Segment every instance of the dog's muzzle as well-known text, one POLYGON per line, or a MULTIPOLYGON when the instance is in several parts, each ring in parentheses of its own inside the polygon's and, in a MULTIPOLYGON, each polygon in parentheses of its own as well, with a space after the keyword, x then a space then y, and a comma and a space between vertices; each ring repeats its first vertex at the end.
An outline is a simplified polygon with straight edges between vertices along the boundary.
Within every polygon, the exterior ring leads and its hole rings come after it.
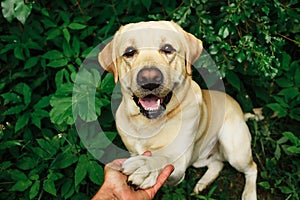
POLYGON ((172 96, 172 91, 165 94, 161 92, 166 90, 163 89, 164 78, 163 74, 158 68, 154 67, 145 67, 139 71, 136 78, 136 83, 140 88, 139 95, 133 95, 133 99, 140 109, 141 113, 146 117, 150 119, 154 119, 159 117, 165 110, 166 106, 169 102, 172 96))

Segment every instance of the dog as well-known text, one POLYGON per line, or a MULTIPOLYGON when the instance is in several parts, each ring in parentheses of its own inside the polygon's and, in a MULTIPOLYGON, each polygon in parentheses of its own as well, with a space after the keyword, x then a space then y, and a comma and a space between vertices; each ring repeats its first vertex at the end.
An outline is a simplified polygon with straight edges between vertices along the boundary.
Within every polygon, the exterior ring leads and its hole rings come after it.
POLYGON ((185 31, 178 25, 171 21, 148 21, 128 24, 120 28, 109 43, 103 49, 98 56, 99 63, 107 71, 113 73, 115 82, 120 81, 121 91, 123 96, 116 113, 116 121, 117 129, 123 142, 132 155, 124 164, 122 172, 128 176, 128 182, 142 189, 148 188, 154 185, 159 174, 167 164, 174 164, 175 170, 167 180, 167 184, 173 185, 181 182, 184 178, 186 169, 190 166, 198 168, 207 166, 207 170, 195 186, 194 192, 198 194, 206 188, 210 183, 216 179, 223 167, 223 162, 226 161, 237 170, 245 174, 245 184, 242 196, 242 200, 253 200, 257 198, 256 190, 257 167, 252 157, 251 146, 251 136, 239 104, 230 96, 222 92, 201 89, 197 83, 192 80, 192 65, 199 57, 203 49, 202 42, 193 35, 185 31), (152 151, 152 156, 142 155, 146 151, 152 151))

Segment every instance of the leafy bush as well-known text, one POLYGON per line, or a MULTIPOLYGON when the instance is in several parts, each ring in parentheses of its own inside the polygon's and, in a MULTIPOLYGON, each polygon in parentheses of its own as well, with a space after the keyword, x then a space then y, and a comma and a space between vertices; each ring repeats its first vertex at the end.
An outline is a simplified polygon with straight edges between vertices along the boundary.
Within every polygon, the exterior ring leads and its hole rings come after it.
MULTIPOLYGON (((225 83, 226 91, 238 100, 245 111, 249 111, 254 107, 263 107, 266 119, 260 122, 252 121, 248 123, 252 133, 254 158, 259 167, 258 188, 258 199, 299 199, 299 166, 300 140, 299 136, 300 114, 300 71, 299 48, 300 44, 299 3, 295 0, 279 1, 245 0, 219 1, 195 0, 173 1, 142 0, 102 1, 44 1, 3 0, 1 4, 3 15, 0 15, 0 61, 1 65, 0 90, 0 152, 1 158, 0 169, 1 199, 87 199, 95 193, 103 181, 103 164, 97 160, 109 161, 115 157, 125 156, 111 150, 113 143, 123 148, 116 131, 112 113, 116 108, 109 103, 119 99, 118 91, 113 92, 115 87, 112 76, 100 70, 97 61, 98 44, 113 35, 120 25, 145 20, 173 20, 202 40, 205 48, 215 61, 225 83), (83 62, 88 62, 86 69, 78 70, 83 62), (94 122, 98 120, 103 130, 97 129, 94 122), (78 131, 89 129, 78 136, 78 131), (94 139, 92 143, 85 142, 90 138, 94 139)), ((200 175, 201 170, 189 169, 187 173, 187 181, 175 187, 162 189, 157 197, 163 199, 239 199, 243 183, 237 184, 242 177, 228 167, 206 193, 196 196, 190 196, 194 184, 200 175)))

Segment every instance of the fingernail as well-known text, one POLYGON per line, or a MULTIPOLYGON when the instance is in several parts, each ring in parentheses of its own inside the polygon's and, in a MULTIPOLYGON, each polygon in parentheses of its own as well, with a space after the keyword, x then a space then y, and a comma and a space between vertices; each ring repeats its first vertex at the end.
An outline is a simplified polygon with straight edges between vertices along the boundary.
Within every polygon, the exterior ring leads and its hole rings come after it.
POLYGON ((139 190, 139 187, 136 185, 132 185, 132 187, 134 190, 135 191, 139 190))
POLYGON ((132 181, 127 181, 127 185, 132 186, 132 184, 133 186, 132 181))

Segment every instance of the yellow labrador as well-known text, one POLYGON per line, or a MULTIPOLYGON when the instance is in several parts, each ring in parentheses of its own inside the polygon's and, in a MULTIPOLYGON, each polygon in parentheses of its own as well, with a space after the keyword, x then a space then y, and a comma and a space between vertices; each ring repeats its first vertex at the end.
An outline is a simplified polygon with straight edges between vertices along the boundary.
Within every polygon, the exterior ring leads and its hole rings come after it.
POLYGON ((168 184, 176 184, 184 179, 186 169, 190 166, 199 167, 207 166, 209 168, 195 186, 194 192, 198 193, 205 189, 218 175, 223 167, 223 162, 227 161, 236 169, 245 174, 245 184, 242 199, 252 200, 256 198, 256 189, 257 167, 252 158, 251 147, 251 136, 244 119, 244 115, 239 105, 234 99, 222 92, 203 90, 191 79, 191 65, 200 55, 202 51, 202 42, 192 35, 186 32, 175 23, 166 21, 151 21, 129 24, 121 27, 112 40, 99 54, 98 59, 103 68, 114 74, 115 82, 120 81, 123 98, 116 114, 116 122, 118 131, 124 143, 132 155, 123 165, 123 173, 129 175, 128 181, 140 188, 147 188, 153 186, 157 177, 165 165, 170 163, 175 166, 175 170, 168 180, 168 184), (152 151, 152 157, 141 155, 146 151, 152 151))

